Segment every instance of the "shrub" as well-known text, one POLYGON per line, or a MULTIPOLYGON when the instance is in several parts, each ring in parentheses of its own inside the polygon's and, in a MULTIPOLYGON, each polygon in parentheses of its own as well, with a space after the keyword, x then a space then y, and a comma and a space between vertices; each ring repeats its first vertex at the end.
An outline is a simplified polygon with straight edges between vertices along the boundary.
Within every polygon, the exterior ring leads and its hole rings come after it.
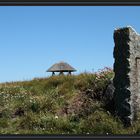
POLYGON ((106 68, 96 73, 89 73, 85 72, 78 75, 64 76, 56 76, 45 78, 37 78, 29 81, 6 83, 0 85, 0 133, 3 134, 139 134, 140 132, 139 120, 134 123, 134 125, 128 128, 124 128, 120 120, 111 115, 110 113, 105 110, 103 101, 104 95, 104 91, 110 80, 114 74, 112 70, 108 68, 106 68))
POLYGON ((80 133, 87 134, 95 134, 97 135, 102 134, 106 135, 113 134, 121 134, 122 130, 123 130, 123 126, 120 121, 112 117, 111 115, 106 113, 107 112, 101 111, 95 111, 94 113, 88 116, 87 120, 85 120, 81 121, 81 123, 79 127, 80 129, 80 133))
POLYGON ((7 128, 9 126, 8 119, 6 118, 0 118, 0 128, 7 128))

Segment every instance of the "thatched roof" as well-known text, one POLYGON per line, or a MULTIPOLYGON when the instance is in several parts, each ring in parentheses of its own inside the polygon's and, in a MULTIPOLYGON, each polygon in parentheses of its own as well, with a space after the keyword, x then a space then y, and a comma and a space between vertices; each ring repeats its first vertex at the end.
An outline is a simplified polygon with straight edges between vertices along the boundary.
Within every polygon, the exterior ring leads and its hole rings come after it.
POLYGON ((70 72, 75 71, 77 70, 75 69, 67 63, 65 62, 61 62, 57 63, 51 66, 47 71, 48 72, 69 72, 72 71, 70 72))

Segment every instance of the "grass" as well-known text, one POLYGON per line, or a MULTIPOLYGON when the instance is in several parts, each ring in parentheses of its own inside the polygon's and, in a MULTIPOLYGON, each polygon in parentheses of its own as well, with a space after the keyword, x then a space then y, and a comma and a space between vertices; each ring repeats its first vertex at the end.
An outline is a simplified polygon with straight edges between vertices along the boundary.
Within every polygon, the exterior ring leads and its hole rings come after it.
POLYGON ((44 78, 36 78, 30 81, 3 83, 0 84, 0 134, 87 134, 96 134, 94 135, 103 134, 107 135, 122 134, 140 134, 140 129, 139 120, 133 124, 134 125, 128 128, 124 128, 122 122, 116 117, 112 116, 110 112, 105 108, 104 96, 104 92, 110 80, 114 75, 113 71, 109 68, 105 68, 97 73, 82 73, 78 75, 64 76, 56 76, 44 78))

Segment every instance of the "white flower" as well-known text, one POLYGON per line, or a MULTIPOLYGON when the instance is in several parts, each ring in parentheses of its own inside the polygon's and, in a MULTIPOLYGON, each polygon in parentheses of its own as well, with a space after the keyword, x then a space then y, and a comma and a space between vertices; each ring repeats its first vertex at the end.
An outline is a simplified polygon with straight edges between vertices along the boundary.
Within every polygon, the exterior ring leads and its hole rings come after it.
POLYGON ((30 104, 31 103, 34 101, 30 100, 30 104))
POLYGON ((58 116, 55 116, 55 119, 58 119, 58 116))

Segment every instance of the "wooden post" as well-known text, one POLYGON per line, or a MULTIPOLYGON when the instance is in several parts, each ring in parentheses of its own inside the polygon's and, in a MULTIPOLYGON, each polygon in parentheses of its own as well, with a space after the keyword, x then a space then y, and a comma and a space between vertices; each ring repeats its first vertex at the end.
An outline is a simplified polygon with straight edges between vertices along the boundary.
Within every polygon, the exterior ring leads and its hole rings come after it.
POLYGON ((56 75, 55 74, 55 72, 52 72, 52 76, 56 75))
POLYGON ((69 70, 68 75, 71 75, 71 71, 70 72, 69 70))

